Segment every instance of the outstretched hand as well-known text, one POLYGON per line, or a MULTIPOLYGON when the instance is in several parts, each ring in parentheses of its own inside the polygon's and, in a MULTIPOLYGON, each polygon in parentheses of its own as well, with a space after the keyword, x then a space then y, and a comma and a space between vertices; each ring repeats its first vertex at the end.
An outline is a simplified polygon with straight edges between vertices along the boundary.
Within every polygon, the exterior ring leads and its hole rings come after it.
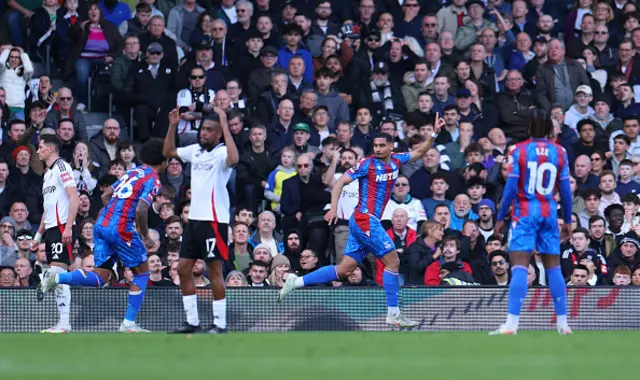
POLYGON ((330 210, 325 214, 324 219, 329 225, 331 225, 337 223, 338 218, 336 214, 337 213, 332 210, 330 210))
POLYGON ((181 116, 180 115, 179 111, 176 107, 175 109, 171 110, 169 114, 169 124, 172 125, 177 125, 180 121, 181 116))
POLYGON ((434 124, 434 132, 435 134, 439 134, 443 127, 444 128, 446 124, 444 118, 440 118, 439 113, 436 113, 436 116, 434 124))

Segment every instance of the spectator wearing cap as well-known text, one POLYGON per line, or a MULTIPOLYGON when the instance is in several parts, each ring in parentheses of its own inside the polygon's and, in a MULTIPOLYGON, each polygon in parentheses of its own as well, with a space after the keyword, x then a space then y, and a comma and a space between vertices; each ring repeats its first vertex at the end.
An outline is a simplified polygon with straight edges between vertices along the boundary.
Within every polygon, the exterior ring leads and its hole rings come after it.
POLYGON ((190 58, 180 69, 179 82, 180 86, 188 87, 191 83, 190 78, 192 68, 199 66, 204 68, 205 78, 204 85, 215 92, 225 89, 225 81, 224 77, 227 73, 227 69, 213 62, 213 42, 210 36, 203 36, 193 48, 195 52, 195 57, 190 58))
POLYGON ((231 68, 235 77, 239 78, 242 88, 249 89, 249 74, 263 67, 260 58, 260 53, 264 45, 261 33, 257 29, 253 29, 248 32, 246 43, 244 45, 236 44, 237 58, 231 68))
POLYGON ((597 253, 592 250, 588 250, 584 254, 580 256, 579 264, 584 266, 588 268, 588 273, 587 284, 593 286, 606 284, 606 280, 608 272, 607 262, 603 256, 597 253))
POLYGON ((534 90, 536 85, 535 76, 537 72, 539 66, 545 63, 548 58, 547 54, 548 48, 548 40, 542 36, 538 36, 533 43, 533 52, 535 53, 535 57, 527 62, 524 68, 522 73, 525 83, 527 89, 534 90))
POLYGON ((291 266, 290 262, 288 258, 282 255, 278 255, 273 258, 270 269, 270 273, 268 277, 268 281, 270 285, 279 288, 283 287, 285 281, 287 277, 291 270, 291 266))
POLYGON ((455 36, 459 28, 469 21, 468 11, 465 6, 466 0, 452 0, 451 5, 441 8, 437 13, 437 20, 440 30, 439 28, 439 33, 448 32, 455 36))
POLYGON ((256 99, 262 95, 267 90, 272 81, 273 74, 277 72, 282 72, 282 69, 277 66, 278 58, 278 51, 273 46, 267 45, 260 50, 260 56, 259 58, 261 66, 253 71, 249 76, 248 84, 249 92, 249 99, 256 99))
POLYGON ((485 3, 481 0, 468 0, 466 4, 467 11, 470 19, 457 29, 455 45, 457 49, 461 51, 464 51, 477 41, 479 33, 485 28, 497 29, 494 23, 484 18, 485 8, 485 3))
POLYGON ((297 24, 294 23, 285 25, 282 33, 285 39, 285 44, 278 52, 278 63, 283 69, 288 69, 289 62, 292 56, 297 55, 301 56, 303 58, 305 65, 305 72, 304 77, 307 82, 312 83, 313 81, 313 62, 311 54, 307 49, 303 48, 301 43, 302 33, 302 28, 297 24))
POLYGON ((625 266, 630 268, 634 268, 640 264, 640 256, 638 253, 638 249, 640 248, 640 244, 638 240, 638 236, 634 233, 630 232, 621 239, 619 247, 607 258, 608 276, 608 283, 612 283, 613 277, 618 267, 625 266))
POLYGON ((292 129, 292 136, 293 146, 298 156, 306 153, 310 153, 315 156, 321 153, 320 147, 310 144, 309 142, 311 135, 311 130, 308 124, 300 122, 294 125, 292 129))
MULTIPOLYGON (((363 34, 361 30, 361 35, 365 36, 361 43, 360 48, 356 50, 353 60, 351 64, 350 78, 353 78, 354 93, 359 93, 362 88, 369 89, 369 79, 376 62, 380 60, 381 48, 381 36, 379 31, 372 31, 367 34, 363 34)), ((361 0, 365 2, 372 0, 361 0)))
POLYGON ((60 120, 65 119, 69 119, 73 121, 74 129, 74 136, 79 140, 85 140, 89 139, 86 127, 86 123, 82 112, 77 112, 73 109, 74 99, 72 91, 66 87, 61 87, 58 91, 58 96, 56 102, 50 111, 48 112, 44 122, 44 127, 50 128, 57 130, 60 120))
POLYGON ((141 51, 145 53, 151 43, 156 42, 162 46, 163 50, 163 63, 168 67, 175 70, 178 66, 178 49, 175 40, 170 37, 171 32, 165 29, 165 21, 164 17, 158 16, 152 16, 149 22, 148 33, 144 34, 140 37, 140 43, 141 51))
POLYGON ((0 221, 0 266, 14 266, 16 261, 19 257, 18 248, 15 242, 16 224, 14 219, 8 216, 4 216, 0 221))
POLYGON ((183 4, 180 4, 171 9, 168 16, 167 29, 176 36, 176 42, 178 46, 184 49, 189 49, 190 36, 197 27, 197 23, 200 14, 204 12, 204 8, 197 5, 195 0, 185 0, 183 4))
POLYGON ((362 106, 367 107, 372 113, 374 120, 374 124, 378 123, 384 118, 388 117, 392 114, 405 114, 405 106, 401 88, 399 84, 389 80, 389 66, 385 61, 380 61, 375 64, 368 87, 363 87, 361 92, 358 96, 358 103, 362 106))
POLYGON ((75 91, 78 101, 77 110, 82 112, 86 111, 86 104, 88 100, 88 80, 93 69, 101 65, 111 63, 122 52, 124 41, 118 30, 116 25, 105 19, 102 11, 98 4, 91 4, 88 11, 88 21, 78 25, 72 31, 78 35, 75 45, 66 59, 63 71, 63 77, 67 78, 74 72, 76 82, 75 91))
POLYGON ((143 2, 139 2, 135 7, 135 15, 132 17, 123 21, 118 25, 118 29, 121 35, 125 38, 129 35, 138 37, 147 32, 150 19, 152 15, 152 5, 143 2))
POLYGON ((278 165, 278 156, 265 145, 267 134, 266 128, 261 124, 255 124, 250 127, 249 136, 250 145, 244 149, 237 167, 237 180, 238 188, 243 190, 240 198, 246 200, 245 203, 255 214, 257 212, 259 203, 264 199, 264 190, 267 185, 267 180, 270 173, 278 165))
POLYGON ((149 139, 152 135, 161 136, 165 133, 167 125, 166 120, 167 110, 174 101, 175 97, 175 69, 164 63, 164 48, 160 43, 156 42, 150 44, 146 51, 147 65, 140 67, 136 73, 129 77, 124 89, 130 103, 134 108, 135 112, 137 140, 143 142, 149 139))
POLYGON ((301 40, 305 47, 311 54, 312 57, 316 57, 321 55, 321 46, 325 38, 324 33, 317 33, 316 29, 312 28, 312 16, 306 11, 300 11, 297 12, 294 18, 295 23, 301 28, 301 40))
POLYGON ((575 92, 574 103, 565 114, 565 124, 572 129, 577 131, 577 126, 578 122, 584 119, 590 118, 596 113, 589 105, 593 98, 593 92, 591 87, 587 85, 580 85, 575 92))
POLYGON ((565 50, 564 43, 557 39, 552 39, 549 44, 548 53, 548 61, 539 67, 536 76, 536 88, 538 93, 536 98, 539 106, 548 111, 553 103, 560 103, 567 109, 572 105, 577 88, 582 85, 589 85, 590 82, 585 70, 580 64, 569 58, 565 58, 565 50))

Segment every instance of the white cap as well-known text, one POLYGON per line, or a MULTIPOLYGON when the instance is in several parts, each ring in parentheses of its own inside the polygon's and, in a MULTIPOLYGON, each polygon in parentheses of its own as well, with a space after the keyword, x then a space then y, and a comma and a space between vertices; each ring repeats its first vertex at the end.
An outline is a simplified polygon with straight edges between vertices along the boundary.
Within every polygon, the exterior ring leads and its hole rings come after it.
POLYGON ((581 85, 576 89, 575 93, 576 95, 581 92, 586 94, 590 96, 593 96, 593 93, 591 87, 587 85, 581 85))

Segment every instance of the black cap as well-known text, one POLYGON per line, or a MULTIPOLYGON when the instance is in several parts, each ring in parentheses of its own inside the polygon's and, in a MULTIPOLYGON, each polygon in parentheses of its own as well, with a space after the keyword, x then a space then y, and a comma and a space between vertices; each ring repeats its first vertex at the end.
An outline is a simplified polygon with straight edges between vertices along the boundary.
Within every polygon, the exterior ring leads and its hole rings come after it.
POLYGON ((250 39, 261 39, 263 38, 263 34, 258 30, 255 28, 250 28, 247 34, 247 40, 250 39))
POLYGON ((550 42, 543 36, 537 36, 535 40, 534 39, 534 43, 542 43, 547 44, 550 42))
POLYGON ((483 1, 481 0, 470 0, 466 2, 466 8, 468 8, 472 5, 476 4, 481 6, 484 10, 485 6, 485 5, 483 1))
POLYGON ((194 44, 193 48, 196 50, 201 50, 212 49, 213 47, 213 41, 211 37, 206 35, 204 35, 194 44))
POLYGON ((469 89, 465 88, 458 88, 456 92, 455 97, 459 98, 468 97, 466 98, 471 97, 471 93, 469 89))
POLYGON ((272 45, 267 45, 262 48, 260 52, 260 56, 265 56, 263 55, 271 54, 277 57, 278 56, 278 52, 275 47, 271 46, 272 45))
POLYGON ((373 71, 373 73, 381 73, 386 74, 390 71, 389 70, 387 63, 383 61, 380 61, 375 64, 373 71))
POLYGON ((377 37, 379 39, 381 38, 381 34, 379 30, 371 30, 367 36, 367 39, 371 37, 377 37))

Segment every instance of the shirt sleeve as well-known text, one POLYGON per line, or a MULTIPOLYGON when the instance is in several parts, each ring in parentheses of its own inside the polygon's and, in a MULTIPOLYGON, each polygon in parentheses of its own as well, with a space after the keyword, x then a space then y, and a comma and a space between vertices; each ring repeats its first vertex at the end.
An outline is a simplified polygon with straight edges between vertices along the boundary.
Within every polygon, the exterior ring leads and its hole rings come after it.
POLYGON ((176 149, 176 151, 181 160, 186 163, 187 162, 191 162, 194 154, 199 149, 199 145, 197 144, 193 144, 185 147, 180 147, 176 149))
POLYGON ((371 163, 371 158, 365 157, 360 160, 356 165, 349 169, 346 173, 352 180, 355 180, 365 176, 368 174, 369 167, 371 163))
POLYGON ((509 167, 508 177, 519 178, 520 176, 520 168, 519 163, 521 152, 521 148, 516 148, 513 152, 511 156, 511 164, 509 167))
POLYGON ((144 187, 143 193, 141 194, 140 199, 145 202, 150 206, 151 206, 154 199, 159 193, 162 186, 158 178, 153 178, 155 179, 148 180, 144 187))
POLYGON ((177 106, 178 108, 182 107, 186 107, 190 106, 193 102, 191 98, 191 94, 188 90, 182 89, 177 95, 177 106))
POLYGON ((392 157, 398 159, 402 165, 403 165, 409 162, 411 158, 411 154, 408 152, 402 152, 400 153, 394 153, 393 152, 392 157))
POLYGON ((76 187, 76 183, 72 171, 71 167, 67 164, 66 163, 64 164, 58 165, 58 169, 57 169, 60 180, 62 184, 65 189, 68 187, 76 187))

